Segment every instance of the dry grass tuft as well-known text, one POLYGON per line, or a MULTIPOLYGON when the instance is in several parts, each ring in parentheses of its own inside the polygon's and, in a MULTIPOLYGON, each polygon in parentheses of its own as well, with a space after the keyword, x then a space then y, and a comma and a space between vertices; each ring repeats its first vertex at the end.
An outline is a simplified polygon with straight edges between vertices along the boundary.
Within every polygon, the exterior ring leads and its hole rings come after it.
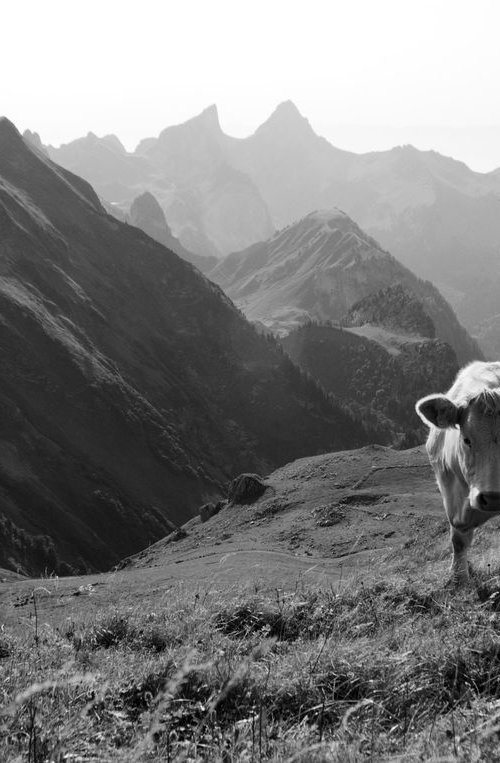
POLYGON ((79 759, 119 761, 157 760, 292 761, 425 760, 435 758, 495 761, 500 723, 500 570, 489 565, 476 573, 472 586, 456 592, 434 575, 412 581, 397 577, 347 584, 343 590, 301 588, 292 593, 220 591, 170 594, 161 611, 148 611, 144 601, 140 610, 125 607, 47 626, 40 611, 36 638, 22 626, 0 633, 1 681, 0 759, 37 761, 79 759))

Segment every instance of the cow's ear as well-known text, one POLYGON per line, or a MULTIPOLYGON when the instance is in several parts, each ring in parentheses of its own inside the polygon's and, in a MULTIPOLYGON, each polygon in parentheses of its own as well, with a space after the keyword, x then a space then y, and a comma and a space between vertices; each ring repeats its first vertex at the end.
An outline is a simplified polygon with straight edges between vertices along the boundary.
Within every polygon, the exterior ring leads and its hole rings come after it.
POLYGON ((460 423, 461 409, 444 395, 436 394, 421 398, 416 404, 416 412, 427 425, 432 425, 441 428, 447 428, 456 426, 460 423))

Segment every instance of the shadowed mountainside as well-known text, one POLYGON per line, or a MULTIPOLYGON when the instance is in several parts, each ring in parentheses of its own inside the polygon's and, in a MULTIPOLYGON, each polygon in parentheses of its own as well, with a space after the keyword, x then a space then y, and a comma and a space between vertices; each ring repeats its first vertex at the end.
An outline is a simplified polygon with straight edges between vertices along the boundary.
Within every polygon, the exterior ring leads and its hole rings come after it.
POLYGON ((355 303, 382 289, 400 284, 417 299, 435 327, 437 338, 453 347, 460 364, 482 356, 478 346, 459 323, 452 309, 433 285, 418 278, 386 251, 343 212, 334 209, 315 212, 275 234, 271 239, 225 257, 209 274, 241 309, 249 319, 260 323, 282 335, 310 319, 322 322, 340 320, 355 303))
POLYGON ((425 439, 426 429, 415 417, 414 405, 416 400, 432 391, 443 392, 449 388, 458 370, 456 355, 449 345, 434 338, 434 325, 416 298, 397 285, 370 296, 353 306, 339 326, 307 323, 280 340, 293 361, 319 381, 324 389, 347 402, 352 401, 366 409, 378 412, 391 422, 395 435, 405 447, 416 445, 425 439))
MULTIPOLYGON (((46 567, 54 555, 73 566, 101 568, 163 536, 174 524, 184 522, 204 499, 219 493, 221 484, 238 471, 267 468, 301 455, 365 443, 377 437, 333 403, 278 350, 275 344, 258 335, 218 288, 187 263, 137 229, 107 215, 87 182, 52 163, 43 153, 28 145, 8 119, 0 120, 0 345, 3 351, 0 378, 0 501, 4 554, 0 566, 22 564, 30 548, 46 550, 46 567)), ((25 564, 25 570, 42 569, 39 561, 25 564)))
POLYGON ((342 321, 342 325, 348 327, 361 327, 366 324, 380 326, 398 333, 431 339, 436 338, 436 327, 419 299, 400 284, 396 284, 366 297, 352 306, 342 321))
POLYGON ((186 250, 177 238, 173 236, 162 209, 155 197, 150 192, 145 192, 133 200, 128 217, 128 221, 145 232, 149 236, 177 254, 181 258, 197 266, 202 272, 206 272, 214 267, 217 263, 217 259, 212 256, 200 256, 186 250))

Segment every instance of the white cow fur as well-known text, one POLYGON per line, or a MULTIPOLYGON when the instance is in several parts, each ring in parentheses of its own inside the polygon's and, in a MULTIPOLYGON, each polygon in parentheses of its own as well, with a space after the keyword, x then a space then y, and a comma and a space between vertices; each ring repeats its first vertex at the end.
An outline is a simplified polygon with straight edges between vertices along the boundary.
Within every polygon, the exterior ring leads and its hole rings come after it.
POLYGON ((457 582, 467 581, 469 574, 467 553, 472 541, 474 528, 479 526, 500 512, 500 362, 481 362, 477 361, 463 368, 446 395, 436 394, 420 399, 416 405, 417 413, 430 428, 426 446, 430 461, 436 477, 450 525, 453 550, 452 577, 457 582))

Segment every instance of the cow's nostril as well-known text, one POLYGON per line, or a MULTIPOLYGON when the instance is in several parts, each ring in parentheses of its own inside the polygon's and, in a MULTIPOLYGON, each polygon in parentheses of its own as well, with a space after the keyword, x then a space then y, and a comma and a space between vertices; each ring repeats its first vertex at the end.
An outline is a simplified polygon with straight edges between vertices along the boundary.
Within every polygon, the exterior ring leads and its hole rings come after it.
POLYGON ((478 494, 477 499, 477 503, 478 507, 484 510, 493 510, 497 511, 500 507, 500 492, 490 492, 486 491, 478 494))

